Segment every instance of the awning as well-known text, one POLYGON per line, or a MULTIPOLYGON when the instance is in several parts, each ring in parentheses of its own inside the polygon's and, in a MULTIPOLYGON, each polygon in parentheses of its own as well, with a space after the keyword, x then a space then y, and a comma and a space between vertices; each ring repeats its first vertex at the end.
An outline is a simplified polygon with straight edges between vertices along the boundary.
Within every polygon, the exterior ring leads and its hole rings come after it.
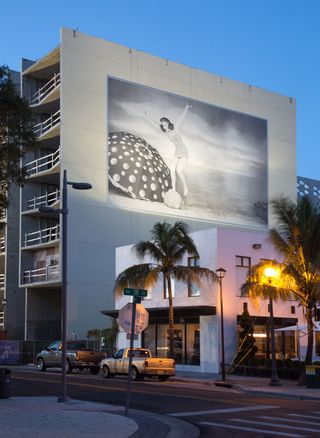
MULTIPOLYGON (((212 315, 216 315, 216 306, 178 306, 174 308, 174 318, 193 317, 205 316, 212 315)), ((148 310, 150 318, 168 318, 169 307, 157 308, 147 308, 146 306, 146 310, 148 310)), ((111 309, 113 310, 103 310, 100 312, 104 315, 109 316, 113 318, 118 318, 119 310, 111 309)))
MULTIPOLYGON (((296 325, 290 326, 277 329, 275 329, 276 332, 287 331, 296 331, 307 332, 307 324, 298 324, 296 325)), ((314 330, 315 332, 319 332, 320 330, 320 321, 316 321, 315 323, 314 321, 314 330)))

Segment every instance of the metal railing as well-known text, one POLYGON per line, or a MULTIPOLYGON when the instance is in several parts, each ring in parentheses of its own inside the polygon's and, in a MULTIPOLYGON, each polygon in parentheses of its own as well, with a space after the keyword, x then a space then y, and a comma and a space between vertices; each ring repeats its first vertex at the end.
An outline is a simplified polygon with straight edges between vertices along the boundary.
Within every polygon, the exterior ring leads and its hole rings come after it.
POLYGON ((47 265, 46 267, 42 268, 29 270, 25 270, 23 273, 23 284, 37 283, 42 282, 46 282, 59 279, 60 270, 60 266, 61 265, 58 264, 54 265, 47 265))
POLYGON ((5 238, 3 237, 1 238, 0 239, 0 253, 4 253, 5 251, 5 238))
POLYGON ((5 280, 5 276, 4 274, 0 274, 0 288, 4 288, 5 280))
POLYGON ((44 134, 55 126, 59 124, 60 122, 60 108, 56 113, 52 114, 49 118, 44 121, 37 124, 33 127, 33 131, 35 135, 39 137, 44 134))
POLYGON ((60 235, 60 228, 58 223, 56 226, 51 227, 39 230, 39 231, 29 233, 25 233, 24 238, 24 245, 25 247, 29 246, 42 244, 54 241, 59 239, 60 235))
POLYGON ((28 176, 29 176, 52 169, 55 165, 59 163, 60 159, 60 148, 59 148, 54 152, 52 153, 42 157, 36 159, 26 164, 25 167, 28 176))
POLYGON ((7 212, 7 210, 5 209, 3 209, 0 214, 0 222, 2 222, 6 220, 7 212))
POLYGON ((60 199, 60 190, 56 188, 56 191, 39 196, 28 200, 27 203, 27 208, 28 210, 32 210, 37 208, 42 205, 44 205, 48 206, 53 204, 59 201, 60 199))
POLYGON ((55 89, 59 86, 61 81, 60 77, 60 73, 55 73, 53 77, 43 86, 39 89, 32 95, 30 105, 35 105, 40 103, 55 89))
POLYGON ((0 330, 4 330, 4 312, 1 312, 0 310, 0 330))

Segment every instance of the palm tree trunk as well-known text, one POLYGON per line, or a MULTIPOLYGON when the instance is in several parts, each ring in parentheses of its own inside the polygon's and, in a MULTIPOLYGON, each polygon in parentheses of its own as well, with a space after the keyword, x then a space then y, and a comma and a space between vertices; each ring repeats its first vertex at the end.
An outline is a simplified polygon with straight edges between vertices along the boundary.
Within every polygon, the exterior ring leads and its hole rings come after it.
POLYGON ((174 335, 174 315, 173 306, 172 287, 171 278, 170 274, 167 274, 166 278, 168 290, 169 308, 169 353, 171 358, 175 358, 175 354, 174 335))
POLYGON ((305 363, 303 367, 302 368, 298 384, 301 385, 305 385, 306 380, 305 373, 305 367, 307 365, 312 365, 313 353, 314 335, 313 330, 312 309, 308 308, 307 307, 306 311, 307 333, 308 340, 307 341, 307 350, 305 358, 305 363))

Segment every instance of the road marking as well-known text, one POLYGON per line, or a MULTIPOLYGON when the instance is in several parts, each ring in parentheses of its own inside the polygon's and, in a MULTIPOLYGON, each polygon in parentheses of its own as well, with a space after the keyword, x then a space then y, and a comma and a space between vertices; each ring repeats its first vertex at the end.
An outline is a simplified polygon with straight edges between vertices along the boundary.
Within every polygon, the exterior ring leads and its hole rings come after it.
POLYGON ((278 407, 280 406, 268 405, 263 405, 259 406, 252 406, 233 408, 217 409, 213 410, 201 411, 188 412, 176 413, 172 413, 168 414, 168 415, 176 417, 182 417, 193 416, 204 415, 222 413, 229 413, 247 411, 248 411, 270 409, 280 408, 278 407))
POLYGON ((312 419, 318 419, 319 421, 319 416, 314 416, 310 415, 298 414, 290 413, 288 414, 289 416, 300 417, 304 418, 309 419, 307 418, 312 419))
POLYGON ((266 426, 270 427, 283 428, 288 429, 293 428, 296 430, 306 431, 311 432, 319 432, 319 428, 315 429, 309 428, 300 427, 295 425, 290 425, 286 424, 286 425, 274 423, 258 421, 254 421, 243 419, 230 419, 230 421, 233 421, 243 423, 249 423, 255 425, 266 426))
POLYGON ((301 435, 289 433, 272 431, 247 427, 245 427, 237 425, 236 426, 219 423, 209 422, 200 422, 196 424, 223 428, 241 430, 253 432, 260 432, 260 433, 273 435, 289 437, 294 438, 301 438, 305 437, 305 435, 301 435))
MULTIPOLYGON (((320 424, 319 422, 306 421, 289 419, 287 418, 278 418, 277 416, 276 420, 279 421, 283 421, 300 424, 307 424, 312 425, 319 426, 320 424)), ((259 418, 264 419, 275 420, 275 418, 270 416, 260 416, 256 418, 259 418)))

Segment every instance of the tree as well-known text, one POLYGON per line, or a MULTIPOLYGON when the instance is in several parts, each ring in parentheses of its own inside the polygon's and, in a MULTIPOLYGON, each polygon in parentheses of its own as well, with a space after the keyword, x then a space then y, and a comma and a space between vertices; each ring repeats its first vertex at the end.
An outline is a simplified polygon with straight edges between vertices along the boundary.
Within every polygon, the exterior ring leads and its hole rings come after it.
MULTIPOLYGON (((242 289, 243 293, 249 292, 250 297, 257 297, 279 299, 286 299, 294 297, 303 308, 304 316, 307 323, 308 340, 305 364, 310 365, 312 361, 314 335, 313 330, 313 318, 316 307, 316 303, 320 298, 320 213, 306 195, 296 203, 283 198, 273 201, 272 206, 278 222, 277 226, 270 231, 270 238, 276 249, 283 257, 283 263, 274 263, 279 273, 275 282, 269 283, 265 279, 264 270, 267 265, 263 262, 253 268, 250 277, 242 289)), ((302 383, 304 374, 303 370, 300 381, 302 383)))
POLYGON ((25 180, 26 174, 24 169, 20 167, 20 161, 28 150, 34 147, 37 139, 33 133, 33 116, 27 101, 19 96, 15 86, 10 77, 10 72, 7 66, 0 66, 0 214, 9 205, 8 190, 11 184, 22 185, 25 180))
POLYGON ((247 309, 244 309, 239 321, 239 324, 242 330, 239 334, 239 339, 238 341, 239 345, 236 357, 234 358, 235 367, 241 364, 247 364, 249 359, 255 356, 258 349, 255 344, 254 331, 252 320, 249 313, 247 309))
POLYGON ((159 278, 163 278, 164 290, 164 297, 167 290, 169 305, 169 351, 171 357, 175 358, 174 337, 174 315, 172 289, 172 278, 179 281, 195 283, 200 286, 201 280, 205 279, 209 281, 218 281, 217 275, 209 269, 196 266, 189 267, 180 265, 185 255, 189 255, 195 257, 199 257, 198 251, 192 239, 189 235, 189 231, 187 226, 184 222, 178 221, 173 225, 165 222, 162 223, 158 222, 153 226, 151 233, 152 241, 141 241, 133 246, 133 250, 139 258, 149 257, 155 263, 148 263, 138 264, 130 267, 118 275, 115 285, 116 293, 122 293, 124 287, 142 287, 148 289, 155 285, 159 278))

